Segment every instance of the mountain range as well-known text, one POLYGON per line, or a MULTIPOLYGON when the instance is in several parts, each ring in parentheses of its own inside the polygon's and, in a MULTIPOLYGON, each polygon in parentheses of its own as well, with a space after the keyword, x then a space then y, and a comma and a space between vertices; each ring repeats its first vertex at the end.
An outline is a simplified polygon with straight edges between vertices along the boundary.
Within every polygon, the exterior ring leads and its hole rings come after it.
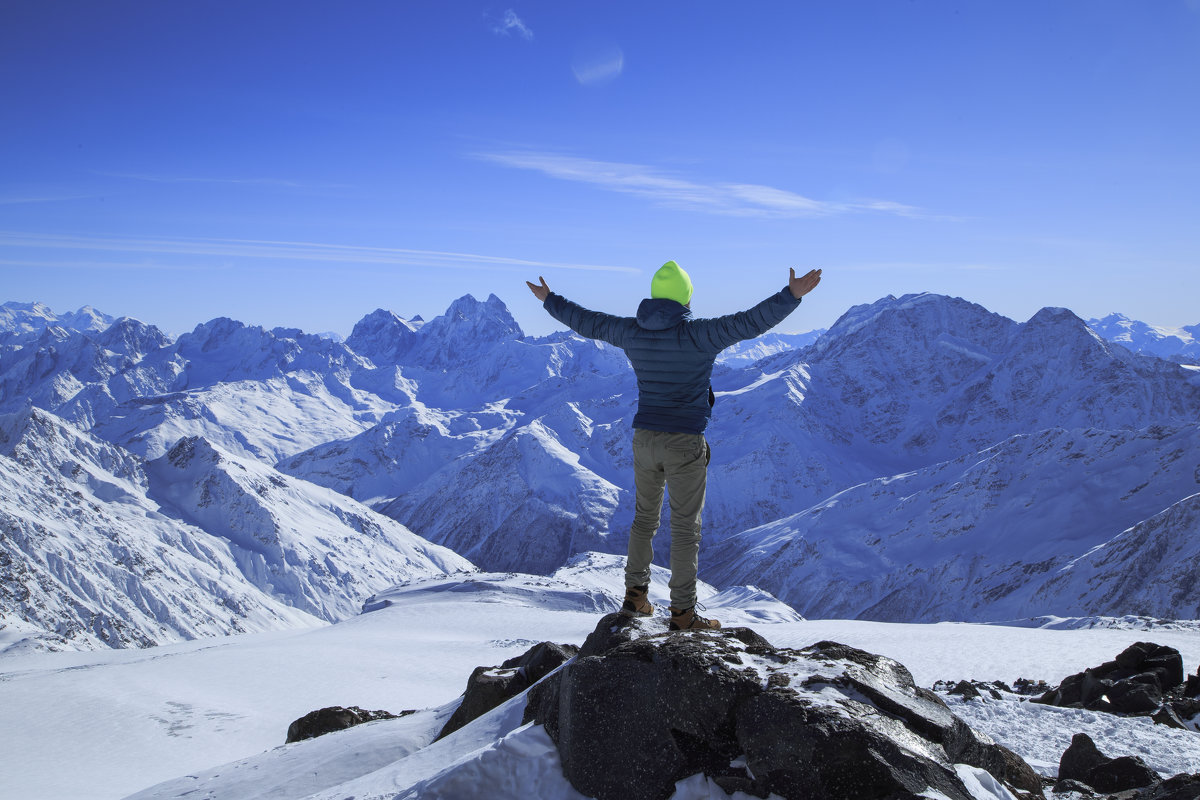
MULTIPOLYGON (((112 319, 90 309, 59 317, 40 304, 0 306, 0 614, 42 647, 137 646, 211 634, 320 623, 352 615, 368 597, 392 585, 476 569, 551 574, 580 552, 622 553, 631 516, 629 431, 637 395, 632 373, 620 350, 565 333, 527 338, 499 298, 465 296, 428 323, 377 309, 344 340, 218 318, 176 338, 134 319, 112 319)), ((712 450, 700 576, 722 589, 752 583, 809 616, 914 621, 1134 614, 1200 618, 1200 597, 1193 586, 1200 480, 1200 374, 1183 336, 1168 354, 1160 330, 1107 317, 1090 325, 1066 309, 1046 308, 1022 324, 961 299, 920 293, 850 308, 830 329, 802 337, 769 335, 725 351, 713 375, 717 401, 708 435, 712 450)))

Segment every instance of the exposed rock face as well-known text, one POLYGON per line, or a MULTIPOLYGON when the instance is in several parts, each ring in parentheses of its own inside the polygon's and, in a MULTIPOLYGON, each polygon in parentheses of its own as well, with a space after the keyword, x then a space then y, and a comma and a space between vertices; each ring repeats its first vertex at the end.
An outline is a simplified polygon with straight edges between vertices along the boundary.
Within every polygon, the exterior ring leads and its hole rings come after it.
POLYGON ((1200 800, 1200 773, 1193 774, 1179 774, 1137 794, 1132 800, 1200 800))
POLYGON ((575 655, 578 650, 577 646, 542 642, 520 656, 507 660, 498 667, 477 667, 469 678, 463 701, 436 738, 441 739, 527 689, 575 655))
POLYGON ((661 620, 630 620, 615 614, 604 617, 571 663, 531 690, 525 718, 543 724, 558 748, 566 777, 581 793, 598 798, 669 798, 677 780, 702 771, 727 791, 810 799, 912 798, 932 789, 953 800, 970 800, 959 771, 987 771, 1023 796, 1042 797, 1040 778, 1017 755, 977 735, 932 692, 916 687, 908 670, 896 661, 837 643, 822 642, 801 650, 776 648, 748 628, 668 634, 661 620))
POLYGON ((1151 786, 1161 782, 1161 778, 1138 756, 1108 757, 1101 753, 1090 737, 1083 733, 1074 734, 1072 742, 1060 760, 1059 779, 1078 781, 1102 792, 1117 792, 1151 786))
POLYGON ((382 710, 368 711, 356 706, 349 707, 333 706, 314 711, 292 722, 288 729, 286 744, 313 738, 332 732, 343 730, 367 722, 383 719, 393 719, 414 713, 413 710, 402 711, 399 715, 382 710))
POLYGON ((1046 692, 1033 702, 1129 715, 1152 715, 1155 721, 1175 727, 1194 729, 1183 722, 1200 714, 1200 703, 1188 693, 1194 681, 1190 675, 1186 683, 1181 654, 1173 648, 1146 642, 1138 642, 1127 648, 1113 660, 1066 677, 1059 686, 1046 692))

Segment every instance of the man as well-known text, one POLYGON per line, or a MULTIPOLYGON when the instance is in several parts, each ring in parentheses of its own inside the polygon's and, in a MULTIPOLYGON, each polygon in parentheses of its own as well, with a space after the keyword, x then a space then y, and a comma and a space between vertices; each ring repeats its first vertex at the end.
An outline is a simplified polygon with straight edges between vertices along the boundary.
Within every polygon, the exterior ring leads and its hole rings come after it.
POLYGON ((651 297, 641 301, 636 317, 619 317, 589 310, 551 292, 543 277, 538 285, 526 283, 551 316, 583 337, 605 341, 624 350, 633 367, 638 385, 638 409, 633 421, 633 447, 636 499, 634 520, 631 527, 625 576, 626 594, 621 613, 627 616, 650 616, 654 610, 647 598, 653 542, 659 523, 665 486, 669 495, 671 512, 670 630, 720 628, 720 623, 695 614, 696 588, 701 519, 710 451, 703 435, 715 400, 710 381, 716 355, 736 342, 757 337, 784 320, 821 281, 821 269, 813 270, 798 279, 791 268, 788 286, 747 311, 712 319, 693 319, 690 309, 693 287, 689 276, 675 261, 668 261, 652 276, 651 297))

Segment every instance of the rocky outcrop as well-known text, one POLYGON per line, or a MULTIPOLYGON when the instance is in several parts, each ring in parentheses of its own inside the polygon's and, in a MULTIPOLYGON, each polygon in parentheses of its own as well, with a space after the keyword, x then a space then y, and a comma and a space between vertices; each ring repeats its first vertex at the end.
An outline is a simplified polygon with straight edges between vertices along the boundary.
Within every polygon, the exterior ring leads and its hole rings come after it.
POLYGON ((1175 727, 1195 730, 1187 721, 1200 714, 1200 701, 1196 696, 1200 691, 1200 680, 1188 676, 1186 683, 1181 654, 1173 648, 1146 642, 1138 642, 1128 647, 1113 660, 1069 676, 1056 687, 1035 698, 1033 702, 1127 715, 1151 715, 1155 721, 1175 727))
POLYGON ((536 645, 520 656, 507 660, 498 667, 477 667, 469 678, 462 702, 437 736, 441 739, 529 688, 575 655, 579 648, 575 646, 543 642, 536 645))
POLYGON ((288 729, 286 743, 292 743, 312 738, 372 721, 386 719, 394 719, 412 714, 415 710, 408 710, 395 714, 382 710, 368 711, 356 706, 347 707, 333 706, 313 711, 291 723, 288 729))
POLYGON ((971 731, 933 692, 917 687, 907 669, 896 661, 838 643, 822 642, 800 650, 777 648, 746 627, 670 634, 662 620, 632 620, 613 614, 603 618, 574 661, 530 690, 525 719, 544 725, 560 754, 565 776, 583 794, 600 799, 655 800, 671 796, 676 781, 702 771, 727 792, 742 791, 764 797, 841 799, 912 798, 935 791, 952 800, 968 800, 973 796, 963 781, 998 780, 1022 797, 1042 797, 1041 780, 1019 756, 971 731))
POLYGON ((1101 792, 1119 792, 1156 785, 1163 779, 1139 757, 1133 756, 1109 757, 1100 752, 1090 737, 1083 733, 1076 733, 1060 761, 1059 781, 1076 781, 1101 792))

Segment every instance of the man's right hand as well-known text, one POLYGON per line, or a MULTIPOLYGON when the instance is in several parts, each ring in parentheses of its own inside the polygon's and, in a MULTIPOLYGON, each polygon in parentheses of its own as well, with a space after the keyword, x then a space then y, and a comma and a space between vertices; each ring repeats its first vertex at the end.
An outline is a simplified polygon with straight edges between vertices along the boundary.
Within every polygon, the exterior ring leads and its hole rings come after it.
POLYGON ((815 269, 810 271, 802 277, 797 279, 794 268, 790 268, 789 289, 794 298, 798 300, 813 290, 820 283, 822 269, 815 269))
POLYGON ((527 285, 535 296, 540 302, 544 302, 550 293, 550 290, 543 277, 539 276, 540 286, 526 280, 527 285))

